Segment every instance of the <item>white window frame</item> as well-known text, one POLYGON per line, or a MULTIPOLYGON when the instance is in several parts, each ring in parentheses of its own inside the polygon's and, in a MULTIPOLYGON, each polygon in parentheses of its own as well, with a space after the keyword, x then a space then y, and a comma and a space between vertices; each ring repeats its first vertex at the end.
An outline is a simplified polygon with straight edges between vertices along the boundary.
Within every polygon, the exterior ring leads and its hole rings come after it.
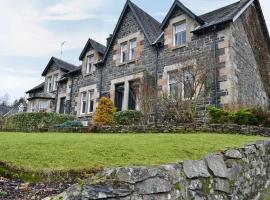
POLYGON ((136 57, 137 43, 136 39, 133 39, 129 41, 129 60, 134 60, 136 57))
POLYGON ((169 87, 173 84, 176 84, 177 86, 177 81, 175 80, 171 82, 171 76, 173 73, 177 73, 177 71, 171 71, 173 72, 169 72, 168 75, 168 95, 171 96, 172 95, 171 92, 171 87, 169 87))
POLYGON ((90 112, 90 114, 94 112, 95 99, 94 98, 94 90, 90 90, 89 92, 88 90, 88 103, 87 110, 89 114, 90 112), (91 105, 91 101, 93 101, 93 109, 94 110, 90 111, 91 105))
POLYGON ((187 27, 186 20, 184 20, 179 22, 178 22, 174 24, 173 25, 173 43, 174 47, 184 46, 186 44, 187 40, 187 27), (178 43, 177 45, 176 38, 178 34, 182 37, 180 37, 181 41, 179 45, 178 43), (183 40, 183 35, 181 34, 185 34, 185 40, 183 40), (179 26, 180 28, 181 26, 180 30, 177 30, 179 26))
POLYGON ((47 85, 48 83, 47 88, 47 92, 51 92, 52 90, 52 83, 53 85, 52 81, 53 77, 51 76, 49 76, 47 80, 47 85))
POLYGON ((80 108, 80 115, 82 115, 86 114, 87 110, 87 92, 81 92, 80 108), (85 100, 85 110, 83 113, 83 107, 84 103, 83 105, 84 102, 85 100))
POLYGON ((39 111, 46 111, 48 107, 47 102, 43 100, 41 101, 39 101, 39 111))
POLYGON ((59 74, 54 74, 53 77, 53 88, 52 86, 53 89, 51 90, 56 91, 57 89, 58 75, 59 74))
POLYGON ((94 71, 93 66, 94 68, 94 55, 89 55, 88 57, 87 55, 87 59, 86 63, 87 61, 86 66, 86 74, 89 74, 93 72, 94 71))
POLYGON ((120 59, 121 63, 123 63, 127 62, 129 57, 128 52, 128 42, 125 42, 120 44, 121 54, 121 61, 120 59), (123 57, 124 51, 126 53, 125 60, 124 59, 124 55, 123 57))

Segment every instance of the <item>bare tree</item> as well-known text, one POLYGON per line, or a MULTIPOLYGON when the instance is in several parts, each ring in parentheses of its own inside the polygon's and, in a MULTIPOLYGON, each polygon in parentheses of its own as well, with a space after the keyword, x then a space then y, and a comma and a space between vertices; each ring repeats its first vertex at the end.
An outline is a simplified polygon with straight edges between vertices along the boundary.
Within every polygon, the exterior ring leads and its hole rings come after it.
POLYGON ((9 102, 10 98, 8 94, 6 93, 5 95, 1 96, 0 97, 0 105, 5 105, 5 106, 9 105, 9 102))

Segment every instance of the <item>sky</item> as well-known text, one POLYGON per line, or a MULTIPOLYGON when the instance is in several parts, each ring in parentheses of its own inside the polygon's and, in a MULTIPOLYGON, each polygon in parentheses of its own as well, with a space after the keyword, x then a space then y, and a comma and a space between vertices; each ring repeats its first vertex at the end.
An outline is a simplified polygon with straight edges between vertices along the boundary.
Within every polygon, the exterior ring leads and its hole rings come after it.
MULTIPOLYGON (((26 96, 24 92, 45 81, 41 74, 52 55, 76 65, 80 64, 78 58, 85 44, 89 37, 105 45, 107 36, 112 33, 117 22, 126 0, 0 0, 0 96, 4 96, 8 92, 11 101, 22 96, 26 96), (61 56, 61 42, 66 42, 63 48, 63 53, 61 56)), ((133 2, 146 11, 159 21, 163 20, 174 0, 133 0, 133 2)), ((179 0, 196 14, 199 15, 229 4, 238 0, 179 0)), ((270 12, 266 9, 270 7, 270 0, 260 0, 268 27, 270 27, 270 12)))

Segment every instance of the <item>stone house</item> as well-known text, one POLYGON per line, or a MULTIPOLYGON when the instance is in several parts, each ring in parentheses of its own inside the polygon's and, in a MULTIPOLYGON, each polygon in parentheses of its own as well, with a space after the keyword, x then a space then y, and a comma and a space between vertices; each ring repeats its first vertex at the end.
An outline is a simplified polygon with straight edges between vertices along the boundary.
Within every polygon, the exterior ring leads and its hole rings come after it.
POLYGON ((79 58, 83 65, 77 67, 53 57, 42 74, 45 78, 45 82, 29 91, 29 111, 40 111, 31 108, 36 108, 37 102, 48 102, 46 111, 72 114, 85 121, 91 120, 101 96, 106 96, 112 99, 118 111, 132 109, 130 110, 140 109, 138 98, 138 81, 143 80, 145 71, 154 78, 154 85, 159 94, 178 94, 183 100, 199 94, 194 94, 190 92, 196 69, 203 69, 207 79, 203 91, 208 91, 207 95, 202 95, 202 100, 208 105, 224 106, 232 104, 246 104, 264 107, 269 107, 270 87, 270 40, 267 28, 260 5, 259 0, 243 0, 199 16, 194 13, 177 0, 173 4, 163 21, 159 22, 132 2, 127 0, 113 33, 107 40, 106 47, 91 39, 88 40, 79 58), (51 78, 55 74, 59 75, 53 84, 54 92, 49 92, 51 78), (182 73, 180 82, 175 80, 178 72, 182 73))

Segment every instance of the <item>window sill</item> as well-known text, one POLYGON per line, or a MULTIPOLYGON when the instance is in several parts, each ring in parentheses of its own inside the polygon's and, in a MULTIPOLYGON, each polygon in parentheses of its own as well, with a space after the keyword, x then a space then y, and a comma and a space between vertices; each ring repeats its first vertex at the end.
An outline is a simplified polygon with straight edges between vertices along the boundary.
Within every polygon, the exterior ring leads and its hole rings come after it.
POLYGON ((118 64, 117 66, 119 66, 119 67, 127 65, 132 64, 136 62, 136 59, 132 59, 134 60, 130 60, 123 63, 118 64))
POLYGON ((86 117, 90 117, 94 116, 94 113, 89 113, 85 114, 81 114, 78 116, 79 118, 86 117))
POLYGON ((188 45, 185 44, 184 45, 176 46, 172 47, 172 51, 173 51, 184 48, 188 45))

